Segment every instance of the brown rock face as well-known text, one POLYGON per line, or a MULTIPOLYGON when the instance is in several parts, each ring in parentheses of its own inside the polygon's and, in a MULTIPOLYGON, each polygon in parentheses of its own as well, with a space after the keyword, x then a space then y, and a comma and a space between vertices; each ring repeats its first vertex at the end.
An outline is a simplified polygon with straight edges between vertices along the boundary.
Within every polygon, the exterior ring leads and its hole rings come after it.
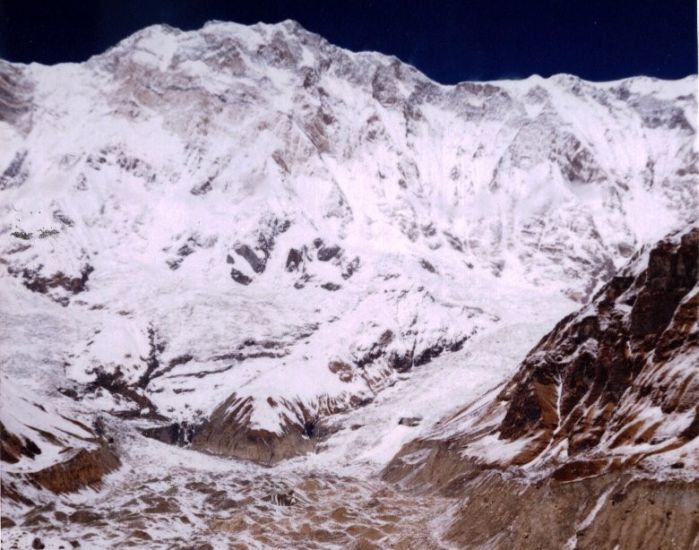
MULTIPOLYGON (((322 437, 324 431, 316 417, 299 404, 297 418, 288 418, 279 433, 253 428, 250 423, 253 405, 251 398, 240 399, 234 394, 222 403, 194 435, 191 444, 192 448, 226 456, 236 457, 264 464, 273 464, 281 460, 309 452, 314 448, 318 439, 322 437)), ((269 404, 278 406, 273 399, 269 404)))
MULTIPOLYGON (((104 476, 116 470, 121 466, 121 462, 114 449, 102 441, 97 448, 91 449, 83 448, 76 451, 71 458, 34 472, 24 473, 3 473, 2 486, 3 498, 27 505, 33 505, 32 501, 25 496, 25 487, 27 483, 58 494, 75 492, 89 487, 98 488, 104 476)), ((66 449, 66 453, 70 453, 71 449, 66 449)))
MULTIPOLYGON (((649 252, 646 269, 635 277, 630 275, 636 264, 615 278, 597 294, 591 304, 576 314, 564 320, 533 349, 514 378, 498 396, 499 405, 506 407, 506 414, 497 429, 500 439, 513 440, 529 436, 538 438, 535 446, 528 446, 519 462, 526 463, 542 451, 565 442, 569 461, 585 455, 607 454, 615 448, 655 444, 651 454, 681 446, 691 438, 689 433, 674 434, 676 437, 653 437, 662 424, 670 421, 670 416, 649 417, 642 412, 658 406, 664 415, 698 414, 699 390, 699 335, 695 326, 699 313, 699 295, 695 292, 699 262, 699 229, 693 229, 681 236, 662 241, 649 252)), ((629 453, 641 460, 646 451, 633 451, 629 453)), ((592 463, 572 470, 590 470, 592 463)))
POLYGON ((59 398, 52 404, 47 402, 44 396, 36 395, 29 391, 19 391, 12 381, 3 376, 3 400, 0 412, 0 459, 2 463, 2 498, 26 505, 33 504, 29 495, 37 493, 36 488, 56 493, 70 493, 89 487, 97 487, 104 476, 120 467, 121 463, 116 451, 113 438, 107 434, 105 425, 101 418, 93 418, 74 409, 62 409, 59 398))
POLYGON ((549 481, 539 484, 522 484, 493 474, 468 485, 469 499, 461 506, 458 516, 447 532, 447 538, 462 548, 550 549, 570 548, 585 549, 617 549, 661 548, 692 549, 697 542, 697 527, 699 520, 699 483, 678 481, 668 482, 646 479, 633 479, 628 476, 609 475, 568 484, 560 484, 549 481))

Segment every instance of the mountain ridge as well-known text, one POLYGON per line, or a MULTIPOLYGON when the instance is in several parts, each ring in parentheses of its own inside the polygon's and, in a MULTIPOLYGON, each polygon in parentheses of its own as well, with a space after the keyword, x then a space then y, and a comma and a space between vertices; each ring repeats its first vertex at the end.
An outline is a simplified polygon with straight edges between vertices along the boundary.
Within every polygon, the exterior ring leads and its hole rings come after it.
POLYGON ((621 83, 634 79, 664 82, 675 82, 697 78, 697 73, 692 73, 673 79, 666 79, 642 74, 634 75, 608 80, 591 80, 582 78, 572 73, 561 72, 545 76, 535 73, 528 76, 512 78, 507 77, 487 80, 464 79, 454 83, 443 83, 430 77, 410 63, 402 60, 396 55, 383 53, 377 50, 354 50, 334 45, 318 33, 309 30, 296 20, 292 19, 287 19, 273 23, 263 22, 261 21, 250 25, 229 21, 212 19, 207 21, 199 28, 186 30, 167 23, 154 23, 132 33, 118 41, 115 45, 109 47, 103 51, 78 62, 62 62, 51 64, 11 62, 13 65, 28 66, 34 64, 42 66, 52 66, 66 64, 75 65, 85 63, 91 59, 99 57, 130 40, 149 31, 162 32, 173 32, 177 34, 197 33, 208 27, 227 28, 232 31, 242 28, 258 27, 278 29, 280 28, 303 33, 319 38, 327 44, 339 49, 356 54, 375 54, 411 67, 425 78, 441 86, 450 87, 456 86, 461 83, 480 83, 517 82, 524 80, 535 79, 547 80, 552 79, 562 79, 571 77, 580 81, 593 84, 606 84, 621 83))

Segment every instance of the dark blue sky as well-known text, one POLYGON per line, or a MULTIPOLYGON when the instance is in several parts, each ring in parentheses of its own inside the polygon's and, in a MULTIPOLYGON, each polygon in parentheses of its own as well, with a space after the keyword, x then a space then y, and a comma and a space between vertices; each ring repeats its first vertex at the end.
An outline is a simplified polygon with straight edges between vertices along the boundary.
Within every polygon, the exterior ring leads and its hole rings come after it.
POLYGON ((168 23, 183 29, 195 29, 211 18, 245 23, 274 22, 291 18, 338 45, 354 50, 375 50, 394 55, 416 66, 430 77, 444 83, 471 80, 523 77, 536 73, 546 76, 564 71, 592 80, 606 80, 641 74, 673 79, 697 72, 697 0, 539 0, 535 1, 471 0, 394 1, 364 0, 261 0, 239 1, 207 0, 175 1, 123 0, 0 0, 0 57, 11 61, 52 63, 85 60, 141 28, 154 23, 168 23))

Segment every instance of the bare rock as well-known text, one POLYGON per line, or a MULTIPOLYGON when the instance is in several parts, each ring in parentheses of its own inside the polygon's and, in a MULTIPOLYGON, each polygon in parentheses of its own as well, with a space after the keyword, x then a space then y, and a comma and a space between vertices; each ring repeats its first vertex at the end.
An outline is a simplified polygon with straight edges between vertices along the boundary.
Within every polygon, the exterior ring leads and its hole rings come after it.
POLYGON ((231 272, 231 278, 236 282, 240 284, 245 286, 249 285, 252 281, 252 279, 238 270, 232 267, 231 272))
POLYGON ((337 257, 340 252, 340 247, 336 246, 322 246, 318 249, 317 256, 319 261, 325 262, 329 261, 334 258, 337 257))
POLYGON ((399 425, 404 425, 410 427, 414 427, 419 425, 423 418, 419 417, 401 417, 398 422, 399 425))

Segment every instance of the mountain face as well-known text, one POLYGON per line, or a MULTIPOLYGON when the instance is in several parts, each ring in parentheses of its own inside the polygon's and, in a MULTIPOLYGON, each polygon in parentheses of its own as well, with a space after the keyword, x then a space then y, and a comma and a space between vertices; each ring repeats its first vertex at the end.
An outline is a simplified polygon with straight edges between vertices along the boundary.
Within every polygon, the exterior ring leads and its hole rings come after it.
POLYGON ((569 525, 559 533, 559 545, 599 547, 618 537, 625 548, 644 546, 649 535, 658 547, 691 548, 696 542, 696 526, 699 489, 695 479, 699 466, 699 228, 695 226, 638 251, 627 266, 600 289, 589 304, 565 318, 531 350, 512 379, 436 425, 428 437, 409 443, 393 460, 384 473, 389 479, 436 487, 448 492, 466 494, 475 501, 492 499, 505 508, 494 521, 470 525, 468 518, 491 514, 478 505, 465 507, 451 527, 451 538, 471 544, 506 531, 510 544, 554 544, 546 532, 531 527, 535 522, 526 510, 537 509, 557 525, 569 525), (534 504, 544 497, 556 503, 544 511, 534 504), (622 518, 613 508, 625 499, 626 517, 622 518), (666 524, 660 526, 654 518, 666 514, 666 524), (655 480, 675 478, 667 487, 655 480), (628 473, 634 473, 651 480, 639 481, 628 473), (634 536, 622 531, 635 524, 634 536), (524 541, 525 532, 533 537, 524 541))
MULTIPOLYGON (((491 374, 470 375, 468 357, 476 341, 540 322, 585 304, 583 312, 566 319, 533 352, 480 421, 488 430, 474 440, 501 445, 508 464, 570 465, 565 453, 585 461, 561 476, 608 469, 619 460, 637 460, 679 442, 696 400, 696 382, 688 362, 694 355, 692 248, 696 233, 654 248, 643 279, 631 267, 615 277, 616 269, 669 232, 687 227, 699 207, 696 76, 669 83, 643 77, 593 84, 570 76, 441 86, 393 57, 341 50, 292 22, 250 26, 213 22, 192 33, 162 26, 149 27, 84 63, 52 66, 0 64, 0 235, 3 395, 21 387, 27 396, 2 405, 2 454, 35 471, 79 453, 115 453, 109 434, 91 419, 107 412, 107 432, 136 428, 147 436, 200 451, 272 464, 348 438, 351 411, 391 403, 417 373, 433 382, 448 372, 473 392, 491 374), (459 357, 464 369, 452 372, 444 357, 459 357), (34 445, 51 461, 31 463, 34 445), (55 419, 35 424, 36 407, 55 419), (65 417, 85 419, 78 426, 65 426, 65 417)), ((476 395, 439 400, 419 414, 445 414, 476 395)), ((474 437, 460 420, 452 423, 456 440, 474 437)), ((357 425, 357 443, 382 438, 357 425)), ((94 483, 119 463, 115 456, 87 483, 94 483)), ((399 429, 415 427, 421 419, 406 416, 399 429)), ((524 345, 542 333, 528 327, 524 345)), ((409 432, 376 445, 401 443, 409 432)), ((516 362, 498 366, 509 374, 516 362)))
MULTIPOLYGON (((436 427, 432 439, 481 468, 517 468, 532 475, 547 473, 564 482, 643 462, 645 468, 696 469, 699 419, 699 298, 697 280, 699 265, 699 228, 695 227, 636 253, 630 263, 601 288, 590 303, 564 319, 532 349, 510 381, 482 397, 436 427)), ((416 463, 410 460, 412 471, 416 463)))

